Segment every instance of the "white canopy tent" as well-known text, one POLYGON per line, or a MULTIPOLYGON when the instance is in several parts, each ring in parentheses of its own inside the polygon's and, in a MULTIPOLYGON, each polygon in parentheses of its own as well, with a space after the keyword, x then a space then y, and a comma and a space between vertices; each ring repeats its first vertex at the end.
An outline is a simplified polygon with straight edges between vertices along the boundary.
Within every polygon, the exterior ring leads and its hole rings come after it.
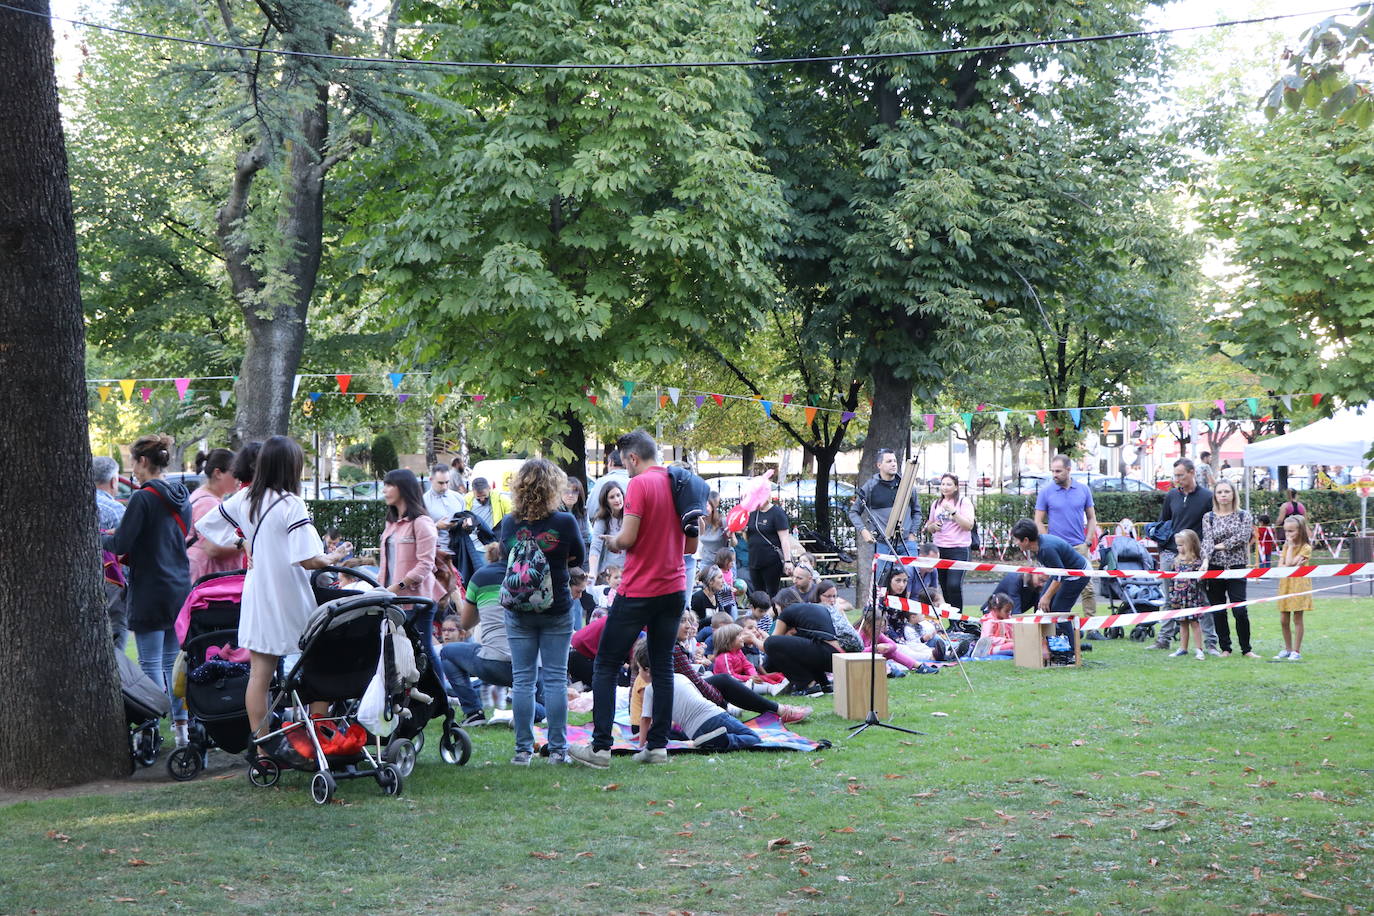
POLYGON ((1374 444, 1374 410, 1362 414, 1348 408, 1337 412, 1330 417, 1305 426, 1286 435, 1246 445, 1244 449, 1245 467, 1291 465, 1341 465, 1346 467, 1363 468, 1367 466, 1366 455, 1374 444))

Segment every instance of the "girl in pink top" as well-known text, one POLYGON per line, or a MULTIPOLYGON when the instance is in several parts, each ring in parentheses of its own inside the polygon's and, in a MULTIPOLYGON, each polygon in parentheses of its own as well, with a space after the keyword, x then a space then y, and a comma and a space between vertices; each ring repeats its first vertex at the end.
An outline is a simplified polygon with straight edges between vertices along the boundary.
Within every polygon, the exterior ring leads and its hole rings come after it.
MULTIPOLYGON (((972 540, 972 530, 975 524, 974 508, 970 500, 960 494, 959 478, 948 472, 940 478, 940 499, 931 507, 925 530, 933 534, 932 542, 938 548, 940 559, 969 560, 972 540)), ((940 589, 945 601, 956 608, 962 608, 962 584, 964 570, 938 570, 940 589)))
MULTIPOLYGON (((191 494, 189 502, 192 515, 192 530, 201 518, 218 507, 224 500, 239 490, 240 483, 231 472, 235 456, 229 449, 215 448, 207 454, 203 452, 197 455, 196 470, 205 476, 204 482, 191 494)), ((233 546, 224 547, 208 539, 201 537, 198 530, 193 530, 187 545, 190 581, 194 583, 207 574, 244 569, 244 559, 242 551, 233 546)))
POLYGON ((736 624, 726 624, 714 630, 712 636, 716 651, 713 670, 713 674, 729 674, 754 688, 756 692, 777 694, 785 683, 785 676, 779 673, 760 674, 743 652, 746 637, 743 628, 736 624))
POLYGON ((1003 593, 993 593, 988 602, 988 612, 981 620, 981 635, 975 654, 982 656, 1001 654, 1012 654, 1014 645, 1013 630, 1013 623, 1010 619, 1011 599, 1003 593))

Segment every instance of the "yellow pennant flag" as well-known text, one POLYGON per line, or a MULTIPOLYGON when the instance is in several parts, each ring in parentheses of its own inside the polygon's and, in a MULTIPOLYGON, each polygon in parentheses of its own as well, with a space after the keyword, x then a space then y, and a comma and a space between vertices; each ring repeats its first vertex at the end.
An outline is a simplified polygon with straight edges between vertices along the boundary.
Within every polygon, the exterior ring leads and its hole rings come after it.
POLYGON ((119 381, 120 387, 126 399, 131 401, 136 379, 123 379, 119 381))
POLYGON ((438 394, 436 397, 436 403, 441 405, 446 401, 447 395, 445 394, 438 394))
POLYGON ((1189 418, 1191 413, 1191 402, 1180 402, 1178 405, 1185 419, 1189 418))
POLYGON ((111 393, 111 387, 107 385, 98 386, 98 392, 100 400, 103 403, 108 401, 111 393))

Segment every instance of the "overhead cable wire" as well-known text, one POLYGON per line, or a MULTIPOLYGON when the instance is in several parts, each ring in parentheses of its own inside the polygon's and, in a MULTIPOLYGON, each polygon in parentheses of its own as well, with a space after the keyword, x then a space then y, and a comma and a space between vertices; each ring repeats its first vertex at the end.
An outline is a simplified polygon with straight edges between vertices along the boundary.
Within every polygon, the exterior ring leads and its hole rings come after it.
MULTIPOLYGON (((140 38, 231 51, 343 63, 393 67, 400 69, 578 70, 700 69, 722 67, 765 67, 799 64, 894 60, 984 53, 1081 44, 1160 36, 1196 31, 1267 23, 1296 18, 1332 15, 1366 9, 1371 4, 1363 3, 1328 9, 1176 27, 970 46, 906 51, 864 53, 782 58, 614 63, 558 63, 442 60, 428 61, 383 57, 366 57, 251 46, 149 32, 71 18, 25 9, 0 2, 0 9, 77 26, 140 38)), ((424 24, 403 24, 400 28, 425 28, 424 24)))

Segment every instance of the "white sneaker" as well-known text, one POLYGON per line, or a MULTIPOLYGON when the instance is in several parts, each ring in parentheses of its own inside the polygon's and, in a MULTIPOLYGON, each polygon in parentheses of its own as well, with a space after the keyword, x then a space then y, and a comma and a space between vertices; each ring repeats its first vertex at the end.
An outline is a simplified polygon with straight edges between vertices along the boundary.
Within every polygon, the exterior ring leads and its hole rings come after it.
POLYGON ((1211 655, 1215 657, 1225 657, 1225 653, 1215 647, 1211 647, 1206 650, 1207 654, 1211 655))
POLYGON ((1276 655, 1272 657, 1275 660, 1285 660, 1290 658, 1292 654, 1289 650, 1286 649, 1281 651, 1276 655))
POLYGON ((188 723, 184 721, 178 721, 173 724, 173 733, 175 746, 179 748, 189 745, 188 723))
POLYGON ((1207 656, 1200 648, 1195 654, 1195 658, 1198 660, 1205 660, 1207 656))
POLYGON ((1180 657, 1184 656, 1188 654, 1188 650, 1180 648, 1170 653, 1167 657, 1180 657))
POLYGON ((669 762, 669 758, 666 748, 657 748, 653 749, 645 748, 632 755, 632 760, 640 763, 649 764, 665 764, 669 762))
POLYGON ((789 682, 785 679, 778 683, 770 685, 769 692, 770 696, 776 696, 780 694, 790 686, 789 682))
POLYGON ((568 748, 568 755, 575 761, 596 769, 609 769, 611 756, 610 750, 594 750, 590 744, 576 744, 568 748))
POLYGON ((1287 660, 1292 661, 1300 661, 1303 657, 1297 652, 1295 651, 1290 653, 1287 660))

